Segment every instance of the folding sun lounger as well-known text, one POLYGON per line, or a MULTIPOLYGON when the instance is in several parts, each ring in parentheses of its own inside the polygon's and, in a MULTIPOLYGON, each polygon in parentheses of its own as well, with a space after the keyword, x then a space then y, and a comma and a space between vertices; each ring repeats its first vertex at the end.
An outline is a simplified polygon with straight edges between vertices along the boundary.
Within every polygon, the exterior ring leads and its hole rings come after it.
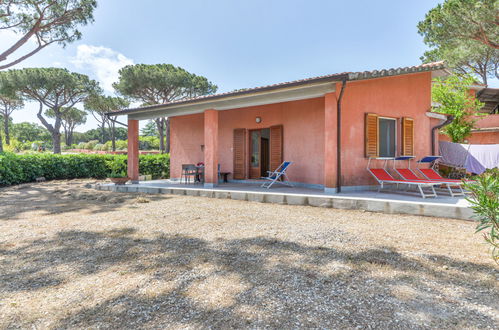
MULTIPOLYGON (((384 185, 393 184, 397 186, 401 185, 416 186, 422 198, 431 197, 437 197, 434 187, 442 184, 428 181, 420 180, 406 180, 402 179, 398 180, 393 177, 385 168, 369 168, 371 158, 368 163, 368 170, 373 176, 379 184, 378 192, 383 189, 384 185), (431 192, 427 193, 422 188, 429 188, 431 192)), ((386 159, 385 162, 386 165, 386 159)))
POLYGON ((430 180, 440 180, 448 182, 450 182, 458 184, 462 184, 463 181, 468 182, 474 182, 474 180, 467 180, 463 179, 463 180, 444 178, 434 169, 435 161, 441 158, 441 156, 427 156, 416 162, 419 164, 429 163, 433 163, 433 165, 429 168, 418 168, 418 171, 426 178, 430 180))
POLYGON ((267 171, 268 175, 268 176, 262 179, 269 180, 269 181, 263 183, 261 186, 262 187, 269 189, 273 184, 277 182, 286 185, 293 187, 294 186, 290 183, 286 173, 287 168, 293 163, 285 160, 275 171, 267 171), (281 179, 284 179, 281 181, 277 181, 281 179))
POLYGON ((426 178, 432 181, 450 183, 447 185, 450 193, 451 186, 458 187, 460 191, 464 194, 466 192, 463 188, 463 183, 475 182, 474 180, 460 179, 454 179, 446 178, 442 177, 438 171, 434 168, 437 160, 441 158, 441 156, 427 156, 416 162, 419 164, 432 163, 433 165, 429 168, 417 168, 420 173, 426 178))
POLYGON ((445 186, 451 197, 460 196, 464 196, 464 191, 462 188, 462 182, 459 180, 445 179, 441 177, 438 179, 433 179, 429 178, 423 179, 419 177, 414 173, 410 167, 410 160, 414 158, 411 156, 403 156, 401 157, 394 158, 393 163, 394 163, 393 168, 402 178, 406 180, 428 182, 432 182, 439 183, 444 186, 445 186), (409 164, 407 168, 395 168, 395 160, 408 160, 409 164), (458 191, 455 191, 451 188, 454 187, 458 189, 458 191))

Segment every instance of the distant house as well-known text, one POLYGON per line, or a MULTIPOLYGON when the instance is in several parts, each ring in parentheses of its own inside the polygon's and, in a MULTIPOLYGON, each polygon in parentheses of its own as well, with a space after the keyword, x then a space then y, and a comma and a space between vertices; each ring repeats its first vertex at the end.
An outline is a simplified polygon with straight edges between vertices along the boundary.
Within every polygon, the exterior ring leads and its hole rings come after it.
POLYGON ((441 61, 417 66, 375 71, 341 73, 190 99, 164 104, 124 110, 119 113, 128 116, 129 142, 129 176, 136 181, 138 177, 138 121, 162 117, 171 117, 171 179, 180 178, 182 164, 205 163, 205 186, 212 187, 218 183, 218 163, 222 171, 231 173, 229 179, 236 181, 257 179, 274 169, 284 160, 294 162, 288 172, 290 180, 300 185, 324 188, 328 192, 335 192, 340 186, 345 190, 363 189, 375 183, 366 170, 369 157, 385 158, 400 155, 413 155, 418 158, 431 154, 438 138, 431 129, 445 120, 445 116, 431 112, 431 94, 432 78, 449 74, 441 61))
MULTIPOLYGON (((473 91, 479 100, 484 103, 484 105, 481 110, 481 114, 476 119, 476 128, 472 130, 472 134, 465 141, 466 143, 473 144, 499 144, 499 89, 495 88, 487 88, 482 85, 473 86, 473 91)), ((439 139, 442 141, 450 141, 449 137, 441 133, 439 139)))
POLYGON ((499 144, 499 88, 483 88, 477 92, 477 98, 485 104, 481 111, 485 115, 478 120, 477 124, 477 128, 473 131, 472 136, 468 138, 468 142, 474 144, 499 144))

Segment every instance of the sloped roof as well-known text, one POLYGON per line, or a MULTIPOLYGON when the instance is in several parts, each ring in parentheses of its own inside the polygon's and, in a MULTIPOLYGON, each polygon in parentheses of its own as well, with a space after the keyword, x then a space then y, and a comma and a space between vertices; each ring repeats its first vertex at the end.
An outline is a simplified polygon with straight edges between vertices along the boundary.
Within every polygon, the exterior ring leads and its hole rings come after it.
POLYGON ((330 82, 346 80, 350 81, 370 79, 432 71, 443 70, 447 68, 442 60, 438 62, 426 63, 421 65, 405 67, 377 70, 358 72, 345 72, 313 77, 252 88, 241 89, 233 91, 215 94, 205 95, 187 99, 182 99, 167 103, 126 109, 119 111, 108 113, 114 116, 119 115, 124 115, 144 111, 160 109, 165 109, 171 106, 194 103, 202 101, 221 99, 229 97, 279 89, 298 86, 324 82, 330 82))

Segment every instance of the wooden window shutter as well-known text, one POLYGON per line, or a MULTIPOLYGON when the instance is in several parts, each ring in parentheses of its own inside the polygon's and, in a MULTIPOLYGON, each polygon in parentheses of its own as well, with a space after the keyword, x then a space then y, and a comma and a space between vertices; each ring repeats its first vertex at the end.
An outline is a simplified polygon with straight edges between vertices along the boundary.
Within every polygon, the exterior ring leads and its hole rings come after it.
POLYGON ((379 134, 378 115, 369 113, 366 113, 365 120, 365 157, 377 157, 379 154, 379 134))
POLYGON ((242 180, 246 178, 246 129, 234 129, 233 139, 233 154, 234 158, 233 163, 233 178, 237 180, 242 180))
POLYGON ((411 118, 404 117, 403 119, 402 117, 402 155, 405 156, 414 156, 414 120, 411 118))
POLYGON ((283 161, 283 125, 274 126, 270 127, 270 170, 273 171, 277 169, 281 165, 283 161))

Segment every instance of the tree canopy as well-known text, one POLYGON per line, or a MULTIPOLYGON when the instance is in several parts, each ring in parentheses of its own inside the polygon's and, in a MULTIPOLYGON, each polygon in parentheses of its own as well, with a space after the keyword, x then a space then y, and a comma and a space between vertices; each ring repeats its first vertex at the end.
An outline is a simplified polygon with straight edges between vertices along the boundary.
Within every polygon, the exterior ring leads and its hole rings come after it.
POLYGON ((0 0, 0 30, 10 30, 19 35, 19 39, 11 45, 6 50, 0 50, 0 70, 7 68, 19 63, 33 55, 49 45, 55 43, 65 45, 81 38, 81 33, 77 27, 93 22, 93 12, 97 5, 96 0, 6 0, 0 0), (36 47, 24 54, 15 55, 15 59, 9 60, 9 58, 19 51, 22 46, 26 44, 30 40, 36 41, 36 47))
POLYGON ((38 141, 43 140, 50 139, 50 135, 48 131, 42 126, 34 123, 26 122, 22 122, 20 123, 14 123, 12 126, 12 136, 16 139, 23 142, 34 141, 38 141))
POLYGON ((138 64, 123 67, 119 72, 119 80, 113 85, 116 90, 124 96, 132 98, 141 102, 145 105, 159 104, 192 97, 215 93, 218 87, 212 83, 206 78, 189 72, 182 68, 169 64, 158 64, 152 65, 138 64))
MULTIPOLYGON (((216 85, 212 83, 206 78, 189 72, 182 68, 169 64, 158 64, 152 65, 139 64, 124 66, 119 72, 119 81, 112 85, 123 96, 128 97, 140 102, 144 105, 160 104, 193 97, 215 93, 217 89, 216 85)), ((162 118, 156 118, 156 122, 160 138, 160 147, 161 151, 169 152, 169 121, 162 118), (166 134, 166 144, 164 138, 166 134)))
POLYGON ((85 101, 85 109, 91 112, 94 117, 98 122, 101 127, 101 142, 104 143, 106 139, 106 124, 111 132, 112 150, 115 151, 116 130, 115 125, 116 116, 109 116, 106 114, 116 111, 121 110, 129 106, 129 102, 125 99, 120 97, 107 96, 101 95, 93 95, 85 101))
POLYGON ((445 60, 449 66, 455 69, 462 74, 472 74, 480 78, 483 83, 487 84, 489 78, 494 77, 499 78, 498 68, 499 62, 499 47, 497 43, 499 39, 499 18, 497 14, 499 9, 499 1, 495 0, 446 0, 443 4, 439 4, 428 12, 424 20, 418 23, 418 32, 424 37, 424 41, 431 49, 420 58, 425 62, 445 60))
POLYGON ((436 47, 446 43, 453 43, 459 40, 474 40, 492 48, 499 49, 499 1, 495 0, 447 0, 443 3, 438 5, 427 13, 423 21, 419 22, 418 27, 419 33, 424 36, 424 41, 430 46, 436 47))
POLYGON ((470 74, 476 76, 483 84, 488 85, 488 78, 495 78, 499 79, 499 50, 477 43, 479 42, 471 41, 466 42, 462 41, 451 47, 446 47, 436 48, 425 52, 421 59, 425 63, 443 60, 458 73, 463 74, 470 74))
POLYGON ((62 118, 66 112, 78 103, 82 102, 91 95, 102 92, 97 82, 85 75, 71 72, 65 69, 57 68, 25 68, 27 69, 12 70, 8 71, 6 75, 1 75, 0 83, 9 91, 17 91, 25 98, 39 103, 39 109, 37 116, 40 121, 49 131, 52 135, 54 147, 54 153, 60 153, 60 128, 62 124, 62 118), (46 108, 51 109, 55 119, 53 124, 49 123, 43 112, 46 108))

